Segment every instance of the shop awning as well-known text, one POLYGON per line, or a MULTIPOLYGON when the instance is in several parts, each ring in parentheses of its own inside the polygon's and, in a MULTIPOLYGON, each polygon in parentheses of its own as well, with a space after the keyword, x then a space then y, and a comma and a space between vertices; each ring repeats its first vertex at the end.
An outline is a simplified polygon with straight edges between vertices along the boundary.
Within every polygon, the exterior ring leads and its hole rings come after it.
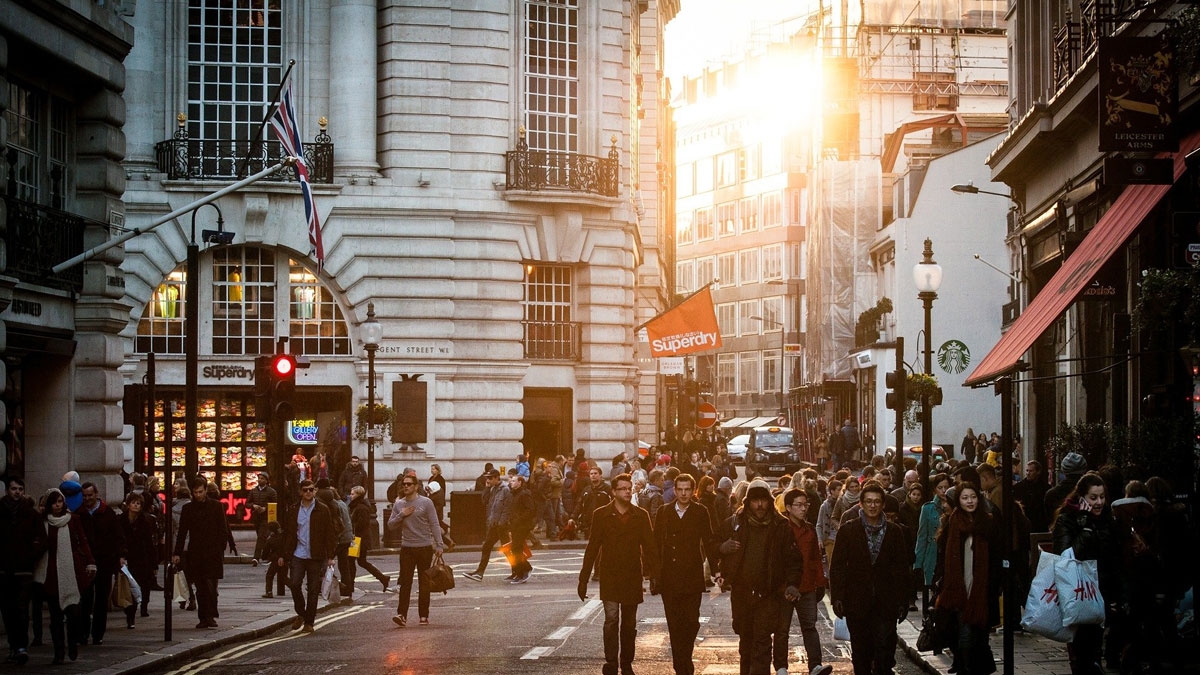
POLYGON ((746 424, 750 427, 768 426, 777 425, 778 416, 773 415, 771 416, 763 416, 751 419, 752 420, 746 424))
POLYGON ((740 428, 746 426, 745 423, 754 418, 746 417, 737 417, 720 423, 721 428, 729 429, 740 428))
MULTIPOLYGON (((964 384, 968 386, 986 383, 1011 371, 1024 354, 1047 328, 1070 306, 1099 270, 1125 243, 1146 217, 1170 190, 1171 185, 1132 185, 1127 187, 1037 296, 968 377, 964 384)), ((1186 170, 1185 156, 1200 146, 1200 130, 1181 141, 1179 152, 1174 153, 1174 180, 1178 181, 1186 170)), ((1162 153, 1158 157, 1165 157, 1171 153, 1162 153)))

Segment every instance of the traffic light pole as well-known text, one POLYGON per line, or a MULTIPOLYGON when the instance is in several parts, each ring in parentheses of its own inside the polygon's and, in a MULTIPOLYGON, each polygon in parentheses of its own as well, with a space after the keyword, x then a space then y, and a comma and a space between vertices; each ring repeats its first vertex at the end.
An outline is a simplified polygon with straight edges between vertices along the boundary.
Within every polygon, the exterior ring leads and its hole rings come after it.
MULTIPOLYGON (((902 478, 904 474, 903 452, 904 444, 904 410, 906 406, 906 399, 900 395, 900 402, 895 409, 895 440, 894 444, 895 450, 893 458, 894 467, 893 471, 894 475, 902 478)), ((895 354, 897 378, 905 378, 903 354, 904 354, 904 339, 901 335, 896 338, 895 354)))

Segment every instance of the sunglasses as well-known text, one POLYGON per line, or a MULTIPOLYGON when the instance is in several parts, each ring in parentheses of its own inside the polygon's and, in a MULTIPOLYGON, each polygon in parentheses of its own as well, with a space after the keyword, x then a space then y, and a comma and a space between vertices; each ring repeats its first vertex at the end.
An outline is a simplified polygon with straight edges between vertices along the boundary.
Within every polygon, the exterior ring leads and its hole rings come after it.
POLYGON ((315 491, 316 487, 304 487, 300 489, 302 490, 300 491, 306 492, 310 492, 315 491))
POLYGON ((412 482, 402 482, 402 486, 407 487, 416 486, 416 483, 412 482))

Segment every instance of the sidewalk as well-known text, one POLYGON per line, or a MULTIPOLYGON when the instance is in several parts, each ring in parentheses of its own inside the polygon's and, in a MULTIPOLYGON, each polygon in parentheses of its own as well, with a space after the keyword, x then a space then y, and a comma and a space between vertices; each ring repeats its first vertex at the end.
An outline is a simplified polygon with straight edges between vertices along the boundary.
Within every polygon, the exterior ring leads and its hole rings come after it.
MULTIPOLYGON (((104 644, 80 646, 78 659, 54 667, 56 673, 91 673, 102 675, 161 672, 214 648, 252 640, 290 625, 295 615, 291 596, 263 599, 266 567, 250 565, 256 535, 252 530, 234 530, 234 538, 240 555, 225 557, 224 577, 219 587, 219 629, 196 629, 197 617, 194 611, 180 610, 177 604, 172 605, 172 641, 165 641, 164 594, 154 591, 149 607, 150 617, 137 617, 135 630, 126 629, 124 613, 110 611, 104 644)), ((30 660, 24 668, 38 670, 48 667, 54 655, 48 627, 44 631, 43 646, 29 648, 30 660)), ((545 549, 582 549, 586 541, 547 542, 545 549)), ((355 595, 380 593, 378 582, 360 584, 355 595)), ((372 557, 395 555, 396 549, 372 550, 372 557)), ((479 551, 481 546, 457 546, 455 551, 479 551)), ((318 614, 336 607, 322 601, 318 614)))
MULTIPOLYGON (((1016 631, 1014 635, 1014 663, 1013 672, 1019 675, 1069 675, 1070 671, 1066 645, 1031 633, 1016 631)), ((948 675, 953 657, 948 650, 936 655, 931 652, 918 652, 915 647, 922 623, 921 611, 910 612, 908 618, 898 626, 898 635, 900 644, 914 661, 921 664, 927 672, 937 675, 948 675)), ((997 630, 990 637, 990 645, 997 664, 997 673, 1003 673, 1003 633, 997 630)))

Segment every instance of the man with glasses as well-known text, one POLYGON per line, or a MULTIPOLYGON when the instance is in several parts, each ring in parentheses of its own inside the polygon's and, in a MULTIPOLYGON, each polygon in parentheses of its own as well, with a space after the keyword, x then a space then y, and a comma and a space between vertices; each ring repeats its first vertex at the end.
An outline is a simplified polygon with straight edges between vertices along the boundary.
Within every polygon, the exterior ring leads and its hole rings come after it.
POLYGON ((430 592, 428 582, 423 572, 431 566, 434 554, 441 555, 443 551, 442 534, 434 504, 429 498, 419 494, 417 476, 405 473, 401 480, 401 494, 393 505, 387 526, 400 532, 401 545, 400 549, 399 596, 397 612, 392 621, 400 627, 405 627, 410 603, 414 571, 418 578, 418 607, 420 626, 429 626, 430 592))
POLYGON ((896 626, 908 613, 912 578, 910 572, 914 559, 913 549, 902 526, 889 521, 884 515, 885 490, 878 483, 871 481, 862 487, 859 497, 861 508, 858 516, 840 526, 830 565, 830 585, 833 610, 838 617, 844 617, 851 636, 852 661, 855 674, 890 673, 894 667, 897 639, 896 626))
MULTIPOLYGON (((334 531, 333 514, 329 508, 316 499, 316 487, 312 480, 305 479, 299 483, 300 502, 284 516, 284 550, 290 558, 289 571, 291 591, 297 616, 293 619, 292 630, 302 629, 306 633, 313 632, 321 586, 326 568, 333 566, 337 541, 334 531), (305 576, 306 584, 302 587, 302 580, 305 576)), ((282 568, 286 560, 282 558, 277 561, 282 568)))
POLYGON ((31 499, 25 496, 25 484, 20 478, 8 478, 6 493, 0 500, 0 541, 6 543, 0 557, 0 602, 6 635, 10 649, 9 662, 23 665, 28 661, 29 607, 33 571, 46 546, 45 532, 31 499))
POLYGON ((578 597, 586 602, 588 582, 594 566, 598 568, 600 596, 604 609, 603 639, 605 662, 602 675, 619 675, 631 675, 637 629, 637 607, 643 600, 643 578, 656 578, 660 572, 650 517, 646 511, 632 504, 632 477, 628 474, 621 474, 611 479, 612 501, 592 514, 592 529, 578 579, 578 597))
POLYGON ((816 624, 818 613, 818 604, 824 596, 826 581, 822 561, 822 554, 816 531, 809 521, 808 514, 812 509, 811 495, 801 488, 791 488, 783 494, 784 514, 791 527, 795 542, 803 563, 801 579, 797 588, 800 597, 786 606, 780 625, 776 631, 773 652, 773 662, 778 672, 787 670, 788 640, 793 609, 799 622, 811 675, 829 675, 834 667, 830 664, 822 664, 822 652, 816 624))

